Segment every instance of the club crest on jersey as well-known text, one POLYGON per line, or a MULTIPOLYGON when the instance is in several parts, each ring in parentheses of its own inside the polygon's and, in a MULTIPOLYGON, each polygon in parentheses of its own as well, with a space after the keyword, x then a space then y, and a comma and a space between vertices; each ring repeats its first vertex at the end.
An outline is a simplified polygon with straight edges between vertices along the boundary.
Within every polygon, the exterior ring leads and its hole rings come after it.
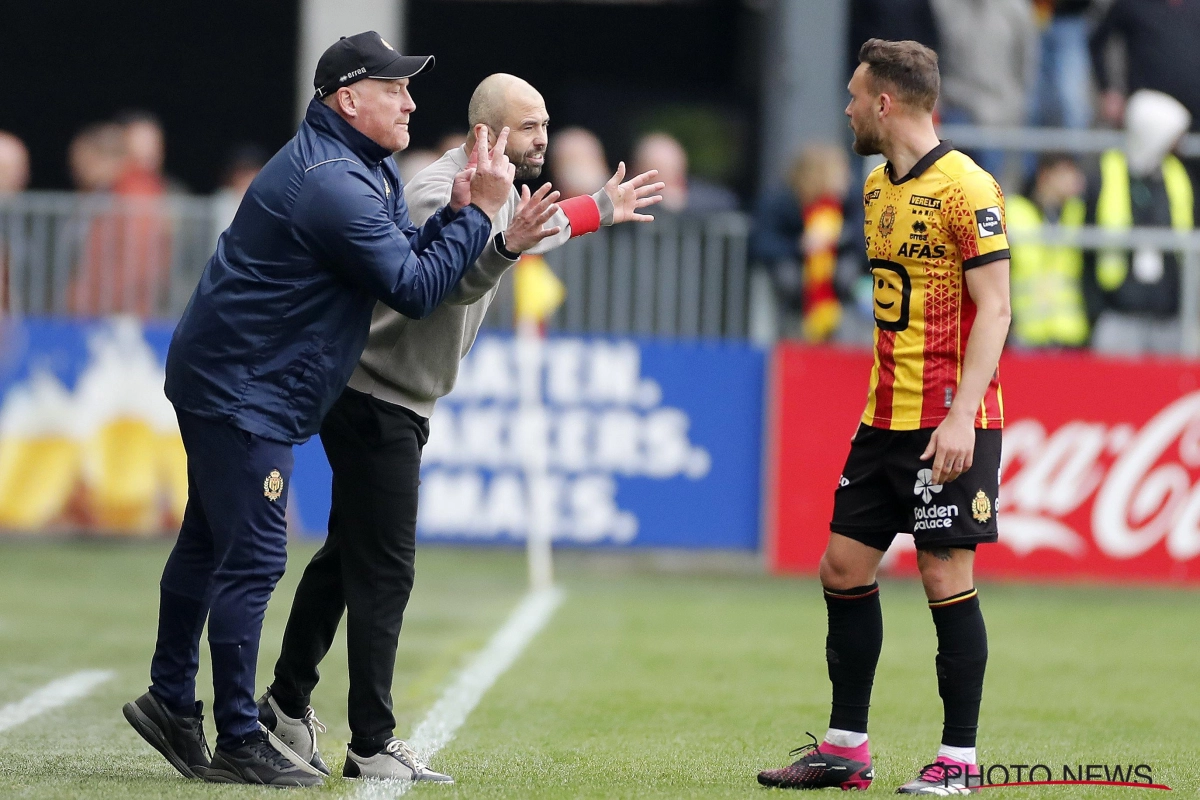
POLYGON ((986 523, 992 518, 992 505, 989 499, 985 494, 981 488, 972 501, 971 506, 972 517, 979 523, 986 523))
POLYGON ((879 219, 878 225, 878 229, 881 235, 885 237, 890 236, 893 230, 896 218, 896 210, 894 206, 889 204, 882 213, 879 219))
POLYGON ((284 481, 282 475, 277 469, 272 469, 263 482, 264 497, 273 502, 278 500, 282 494, 284 486, 284 481))

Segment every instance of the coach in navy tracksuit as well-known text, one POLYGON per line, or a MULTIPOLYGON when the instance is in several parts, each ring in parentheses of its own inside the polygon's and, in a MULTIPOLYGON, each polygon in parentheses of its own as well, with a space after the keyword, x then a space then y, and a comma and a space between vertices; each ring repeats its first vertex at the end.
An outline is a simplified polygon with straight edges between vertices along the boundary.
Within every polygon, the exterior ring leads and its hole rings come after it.
POLYGON ((166 393, 175 406, 188 459, 189 498, 180 533, 161 578, 159 630, 148 693, 124 708, 128 721, 185 776, 228 782, 310 785, 324 777, 273 744, 259 724, 253 693, 261 625, 268 600, 285 567, 286 504, 293 463, 292 446, 311 437, 344 387, 364 347, 376 299, 415 319, 429 315, 489 243, 490 217, 507 200, 513 175, 506 158, 486 153, 458 176, 451 202, 419 229, 411 225, 392 153, 408 145, 407 119, 414 109, 407 79, 432 67, 433 57, 400 56, 373 31, 340 40, 321 57, 316 76, 317 92, 295 137, 272 158, 249 188, 229 229, 222 235, 173 336, 166 364, 166 393), (210 765, 195 689, 201 629, 208 618, 218 744, 210 765))

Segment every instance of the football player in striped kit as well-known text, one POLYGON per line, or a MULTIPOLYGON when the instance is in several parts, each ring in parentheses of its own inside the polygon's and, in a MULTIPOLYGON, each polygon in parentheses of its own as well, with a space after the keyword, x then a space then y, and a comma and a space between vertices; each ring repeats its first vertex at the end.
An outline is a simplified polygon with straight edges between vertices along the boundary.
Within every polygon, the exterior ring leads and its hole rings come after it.
POLYGON ((836 491, 830 539, 820 567, 829 620, 826 654, 833 689, 831 720, 824 742, 805 745, 792 765, 758 774, 761 784, 786 788, 867 788, 874 776, 867 735, 868 707, 883 636, 877 569, 896 532, 913 533, 917 560, 938 636, 937 678, 944 709, 943 741, 935 759, 898 791, 909 795, 976 792, 981 780, 974 747, 987 655, 987 635, 972 572, 976 545, 997 540, 996 512, 1003 417, 998 365, 1009 324, 1009 256, 1002 194, 993 177, 936 135, 932 115, 940 85, 936 53, 920 44, 872 39, 862 45, 847 110, 859 155, 883 154, 888 161, 871 172, 864 187, 865 233, 874 282, 875 354, 866 407, 836 491))

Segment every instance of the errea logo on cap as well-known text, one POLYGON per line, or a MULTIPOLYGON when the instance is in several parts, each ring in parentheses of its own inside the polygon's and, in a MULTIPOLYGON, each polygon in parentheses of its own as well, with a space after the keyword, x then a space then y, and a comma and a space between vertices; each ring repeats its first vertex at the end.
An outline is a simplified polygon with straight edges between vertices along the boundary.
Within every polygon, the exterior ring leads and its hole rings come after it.
POLYGON ((366 72, 367 71, 366 67, 361 67, 353 71, 343 75, 339 78, 339 82, 344 82, 350 79, 366 72))
POLYGON ((389 49, 394 51, 394 49, 386 40, 381 37, 380 36, 380 40, 383 45, 389 49))

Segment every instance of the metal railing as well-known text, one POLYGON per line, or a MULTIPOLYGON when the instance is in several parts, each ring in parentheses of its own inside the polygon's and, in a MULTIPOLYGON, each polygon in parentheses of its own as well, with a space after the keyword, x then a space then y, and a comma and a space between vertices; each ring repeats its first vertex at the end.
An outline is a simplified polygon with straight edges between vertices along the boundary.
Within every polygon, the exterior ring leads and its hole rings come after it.
MULTIPOLYGON (((171 318, 183 311, 230 211, 215 198, 174 196, 157 199, 131 199, 49 192, 29 192, 0 199, 0 296, 10 314, 93 316, 116 313, 171 318)), ((577 239, 548 254, 547 260, 568 287, 566 302, 548 326, 566 332, 695 337, 746 336, 748 312, 747 216, 737 213, 702 215, 657 213, 655 223, 623 225, 577 239)), ((513 324, 512 280, 506 278, 484 324, 491 328, 510 329, 513 324)))
MULTIPOLYGON (((1019 152, 1052 152, 1095 153, 1122 147, 1125 142, 1123 131, 1108 129, 1079 129, 1024 127, 985 127, 969 125, 941 125, 938 129, 939 136, 952 142, 958 147, 1019 152)), ((1200 158, 1200 134, 1188 134, 1183 137, 1175 150, 1183 158, 1200 158)))
POLYGON ((28 192, 0 198, 0 288, 8 312, 17 315, 68 315, 91 316, 130 312, 143 317, 174 317, 182 311, 215 244, 214 204, 211 199, 180 196, 148 199, 52 192, 28 192))
MULTIPOLYGON (((0 300, 10 314, 88 316, 127 312, 145 317, 173 318, 183 310, 211 253, 228 211, 214 198, 171 196, 155 200, 125 200, 67 193, 29 192, 0 199, 0 300)), ((747 338, 764 315, 771 314, 769 293, 751 293, 752 272, 746 260, 750 217, 740 213, 701 215, 657 213, 654 224, 618 226, 577 239, 548 254, 547 260, 568 288, 567 300, 548 325, 564 332, 696 338, 747 338)), ((1073 229, 1048 226, 1039 230, 1010 232, 1011 241, 1070 245, 1086 249, 1147 248, 1179 252, 1182 271, 1180 320, 1184 355, 1200 356, 1200 233, 1146 227, 1117 232, 1093 227, 1073 229)), ((512 280, 505 279, 484 323, 492 329, 511 329, 513 322, 512 280)))
MULTIPOLYGON (((748 295, 747 241, 750 223, 746 215, 734 212, 703 215, 655 213, 655 223, 604 228, 594 234, 570 242, 546 255, 547 261, 567 287, 566 301, 548 324, 549 329, 573 333, 603 333, 692 338, 701 337, 745 337, 747 329, 748 295)), ((512 281, 504 281, 484 324, 493 328, 511 329, 513 316, 512 281)))

